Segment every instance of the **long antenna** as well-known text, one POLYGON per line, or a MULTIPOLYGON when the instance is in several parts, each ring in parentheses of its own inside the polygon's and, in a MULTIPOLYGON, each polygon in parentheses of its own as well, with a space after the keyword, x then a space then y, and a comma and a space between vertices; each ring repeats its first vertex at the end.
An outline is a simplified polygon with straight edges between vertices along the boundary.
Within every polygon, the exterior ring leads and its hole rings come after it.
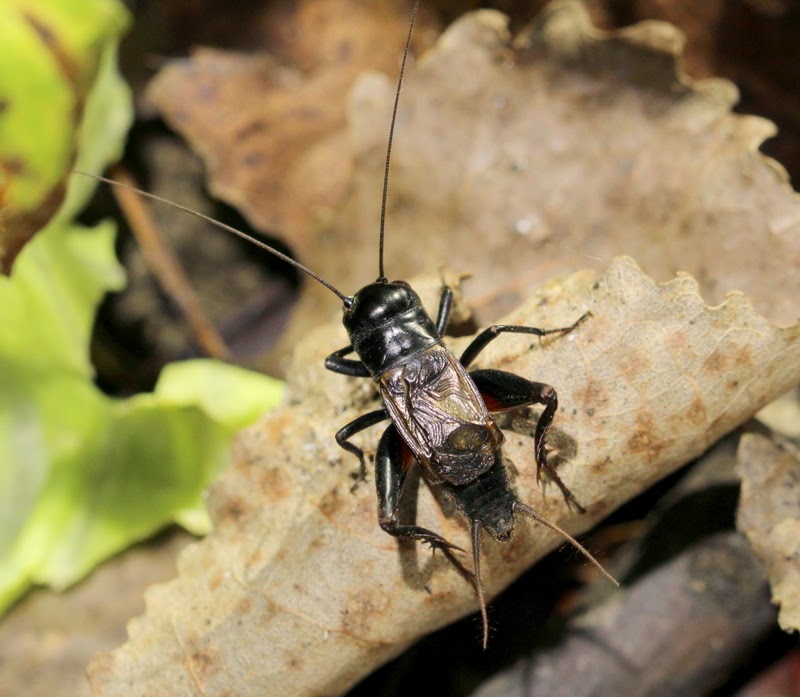
POLYGON ((411 38, 413 29, 419 6, 419 0, 415 0, 404 50, 394 102, 387 147, 381 207, 379 243, 379 281, 386 281, 384 270, 384 248, 385 226, 389 173, 394 131, 404 72, 410 48, 411 38))
POLYGON ((137 188, 109 178, 77 170, 71 172, 132 191, 142 196, 167 205, 192 215, 241 238, 272 254, 313 278, 338 296, 346 305, 349 301, 348 297, 320 276, 292 258, 253 236, 204 214, 164 198, 137 188))

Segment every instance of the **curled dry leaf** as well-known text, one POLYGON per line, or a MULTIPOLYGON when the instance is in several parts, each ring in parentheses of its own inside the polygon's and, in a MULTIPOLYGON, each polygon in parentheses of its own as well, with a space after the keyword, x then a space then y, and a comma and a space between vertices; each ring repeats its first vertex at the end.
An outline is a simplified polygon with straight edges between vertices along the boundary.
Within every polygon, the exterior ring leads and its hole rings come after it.
POLYGON ((785 440, 780 446, 761 434, 747 434, 742 437, 738 452, 738 470, 742 480, 741 495, 737 517, 737 527, 746 534, 770 581, 773 601, 780 606, 779 623, 785 631, 800 631, 800 459, 796 450, 785 440))
MULTIPOLYGON (((731 114, 738 95, 732 84, 721 80, 691 81, 677 71, 680 37, 671 26, 650 21, 610 35, 594 30, 579 2, 554 3, 528 31, 509 44, 505 17, 491 11, 468 15, 451 27, 408 77, 396 140, 391 181, 387 257, 390 273, 402 277, 425 265, 447 264, 475 272, 471 290, 477 297, 505 294, 504 302, 516 304, 529 288, 550 275, 590 265, 601 270, 617 253, 633 255, 649 275, 664 281, 682 269, 695 275, 709 302, 721 302, 728 290, 746 291, 760 311, 778 321, 794 322, 800 297, 800 277, 788 271, 800 265, 800 201, 780 167, 755 150, 775 129, 764 119, 731 114)), ((328 260, 329 276, 340 282, 348 266, 364 274, 373 270, 382 141, 381 114, 371 93, 382 89, 384 106, 391 98, 392 84, 373 81, 358 84, 353 99, 353 136, 361 163, 352 205, 336 229, 357 231, 345 254, 334 255, 324 245, 318 263, 328 260)))
MULTIPOLYGON (((260 230, 286 235, 302 256, 313 243, 311 228, 341 204, 350 182, 352 164, 345 126, 345 98, 359 74, 367 68, 396 74, 406 35, 410 3, 388 3, 377 0, 293 0, 265 13, 262 32, 272 39, 262 52, 247 54, 200 48, 188 59, 172 61, 150 84, 146 97, 175 129, 181 131, 208 165, 211 191, 236 207, 260 230)), ((424 15, 414 43, 420 47, 430 41, 427 26, 431 20, 424 15)))
MULTIPOLYGON (((692 272, 709 302, 721 302, 728 290, 746 291, 758 310, 774 321, 793 323, 800 298, 800 202, 781 166, 758 153, 758 145, 775 131, 765 119, 730 113, 739 96, 731 82, 714 79, 692 81, 679 70, 682 35, 668 24, 648 21, 614 33, 594 29, 581 3, 569 0, 552 3, 532 26, 512 41, 505 16, 489 10, 463 16, 408 71, 401 101, 389 190, 387 270, 395 279, 432 271, 445 264, 475 275, 469 289, 481 318, 489 322, 516 305, 543 279, 590 265, 601 270, 616 254, 630 254, 657 280, 667 280, 680 270, 692 272)), ((287 140, 277 125, 266 132, 301 146, 289 165, 282 154, 260 144, 258 172, 251 171, 239 134, 244 126, 228 113, 280 113, 281 98, 250 107, 241 92, 265 95, 263 88, 240 90, 224 112, 224 102, 216 97, 201 105, 212 109, 204 129, 187 117, 181 90, 203 91, 188 70, 180 74, 181 85, 158 77, 158 93, 176 95, 176 103, 159 98, 160 109, 206 157, 214 190, 246 211, 250 220, 283 236, 304 262, 349 293, 374 277, 382 170, 394 81, 373 74, 358 80, 349 100, 348 135, 339 117, 324 139, 299 131, 287 140), (317 156, 308 145, 325 141, 342 147, 317 156), (217 126, 228 121, 239 126, 228 130, 217 126), (231 171, 222 183, 221 170, 231 171)), ((336 301, 323 289, 310 283, 280 347, 287 352, 332 311, 336 301)), ((316 91, 318 110, 339 109, 340 103, 327 92, 316 91)), ((381 70, 383 56, 370 66, 381 70)))
MULTIPOLYGON (((413 545, 400 545, 378 528, 374 488, 369 482, 350 492, 356 461, 336 446, 333 433, 346 422, 376 405, 372 381, 343 378, 322 369, 323 356, 345 343, 341 327, 333 323, 317 329, 298 346, 290 374, 289 403, 240 437, 236 461, 213 488, 209 504, 217 528, 208 538, 188 549, 180 558, 178 579, 148 591, 146 615, 131 622, 127 644, 92 661, 90 676, 96 695, 285 695, 338 694, 420 636, 477 608, 473 588, 440 556, 413 545)), ((589 511, 584 516, 568 511, 556 489, 537 489, 532 452, 533 413, 510 419, 505 452, 515 469, 517 494, 555 522, 577 533, 669 472, 693 458, 800 379, 800 325, 779 329, 758 315, 744 295, 733 293, 718 308, 705 306, 695 281, 685 273, 659 287, 628 258, 619 258, 600 277, 590 270, 544 285, 503 322, 549 327, 564 326, 588 309, 594 315, 570 335, 541 343, 520 335, 496 340, 481 356, 480 365, 505 369, 556 386, 561 404, 549 442, 561 450, 560 474, 589 511)), ((486 541, 484 577, 488 592, 493 595, 560 541, 542 528, 519 520, 513 539, 504 545, 486 541)), ((412 517, 466 547, 469 533, 461 516, 437 503, 425 485, 406 491, 404 517, 412 517)), ((438 277, 416 283, 429 307, 436 303, 438 277)), ((374 428, 356 439, 372 455, 380 432, 374 428)), ((470 339, 452 340, 456 353, 470 339)))

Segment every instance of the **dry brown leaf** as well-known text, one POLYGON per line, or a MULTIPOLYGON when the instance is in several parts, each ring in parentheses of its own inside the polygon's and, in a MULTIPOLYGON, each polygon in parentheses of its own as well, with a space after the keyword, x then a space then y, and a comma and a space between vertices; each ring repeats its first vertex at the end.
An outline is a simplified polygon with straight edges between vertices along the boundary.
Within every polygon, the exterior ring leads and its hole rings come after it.
MULTIPOLYGON (((648 22, 607 34, 593 28, 579 2, 553 2, 535 25, 511 45, 504 16, 490 10, 461 17, 409 71, 403 90, 390 180, 386 259, 389 276, 403 278, 446 265, 475 275, 469 290, 485 323, 520 303, 532 287, 551 275, 590 266, 601 270, 615 254, 630 254, 654 279, 666 280, 682 269, 695 275, 708 302, 721 302, 728 290, 746 291, 760 311, 777 322, 794 322, 800 302, 800 202, 781 167, 757 152, 758 145, 775 130, 767 120, 730 113, 738 97, 735 87, 725 80, 690 81, 678 68, 682 35, 665 23, 648 22)), ((386 132, 394 83, 373 75, 357 82, 350 104, 350 129, 356 161, 350 195, 331 225, 318 225, 313 243, 303 239, 302 260, 349 293, 377 275, 376 245, 386 132)), ((309 285, 281 346, 289 350, 336 305, 325 290, 309 285)), ((287 241, 294 246, 294 231, 286 229, 287 241)))
POLYGON ((780 606, 779 623, 785 631, 800 631, 800 459, 796 450, 786 441, 779 445, 759 434, 747 434, 742 437, 738 452, 738 470, 742 480, 741 494, 736 526, 746 534, 770 581, 773 601, 780 606))
POLYGON ((95 652, 109 650, 125 640, 125 625, 132 615, 143 611, 143 592, 152 583, 161 582, 174 576, 176 555, 193 539, 188 533, 176 529, 156 539, 133 547, 104 564, 82 583, 60 592, 40 588, 25 597, 13 607, 0 624, 0 694, 30 697, 91 697, 91 691, 85 674, 86 664, 95 652))
MULTIPOLYGON (((171 125, 182 133, 208 164, 211 191, 235 206, 259 229, 287 234, 298 252, 304 254, 309 244, 310 229, 327 210, 338 208, 350 182, 352 164, 345 126, 345 98, 357 76, 366 68, 396 73, 408 27, 410 3, 342 0, 296 0, 275 10, 265 21, 264 33, 274 37, 268 52, 248 54, 209 49, 198 49, 191 58, 170 63, 149 86, 147 96, 171 125)), ((431 41, 424 16, 414 42, 420 47, 431 41)))
MULTIPOLYGON (((376 406, 371 380, 347 379, 323 370, 322 358, 345 343, 342 328, 333 323, 315 330, 297 349, 290 375, 290 402, 240 438, 237 460, 214 487, 209 501, 216 531, 181 556, 178 579, 148 591, 146 615, 131 622, 126 645, 94 660, 89 670, 96 695, 337 695, 423 634, 476 609, 472 587, 443 559, 413 545, 400 545, 378 528, 374 488, 363 484, 350 493, 355 460, 336 446, 333 435, 345 422, 376 406)), ((561 404, 550 442, 565 456, 559 471, 589 512, 582 516, 569 512, 553 486, 543 493, 536 487, 532 451, 533 415, 511 418, 505 452, 516 467, 518 495, 554 521, 577 533, 699 453, 800 380, 800 326, 777 328, 756 314, 743 294, 731 294, 720 307, 707 308, 697 291, 697 283, 685 274, 660 287, 642 273, 630 258, 619 258, 601 277, 588 270, 543 286, 504 322, 542 326, 564 326, 588 309, 594 316, 569 336, 542 343, 525 336, 509 336, 490 344, 478 363, 504 369, 556 386, 561 404)), ((504 545, 486 542, 484 575, 488 593, 495 594, 559 541, 542 528, 520 521, 513 539, 504 545)), ((413 486, 404 498, 419 522, 468 547, 463 518, 439 506, 426 486, 421 486, 415 507, 413 486)), ((439 279, 435 277, 416 283, 429 307, 435 303, 439 279)), ((373 454, 380 431, 374 428, 356 440, 373 454)), ((470 339, 452 340, 456 352, 470 339)))
MULTIPOLYGON (((652 277, 664 281, 682 269, 694 274, 709 302, 719 302, 733 288, 747 292, 759 310, 774 321, 794 322, 800 297, 800 202, 781 167, 757 152, 758 145, 775 130, 767 120, 730 113, 739 96, 733 84, 723 80, 692 81, 679 71, 682 35, 665 23, 645 22, 617 32, 601 32, 592 27, 581 3, 553 2, 538 21, 511 44, 503 14, 487 11, 464 16, 408 71, 401 102, 389 191, 387 271, 400 278, 448 266, 475 274, 469 290, 483 320, 490 321, 517 304, 542 279, 589 265, 601 270, 615 254, 632 254, 652 277)), ((394 82, 373 74, 358 81, 349 102, 349 135, 342 128, 342 98, 355 73, 333 62, 328 73, 293 74, 298 84, 251 74, 258 59, 214 53, 221 81, 208 75, 206 61, 170 68, 154 84, 164 116, 206 157, 214 191, 243 210, 257 226, 283 236, 304 262, 349 293, 377 275, 376 246, 383 161, 394 82), (285 118, 298 103, 308 103, 328 125, 285 118), (245 139, 237 136, 247 124, 270 124, 270 129, 247 129, 245 139), (213 83, 213 99, 196 100, 213 83), (336 95, 321 90, 327 84, 338 85, 336 95)), ((336 302, 324 289, 310 284, 278 352, 289 352, 307 331, 328 316, 336 302)), ((393 59, 384 52, 370 60, 364 50, 359 67, 396 67, 404 15, 399 11, 385 45, 397 50, 393 59)))

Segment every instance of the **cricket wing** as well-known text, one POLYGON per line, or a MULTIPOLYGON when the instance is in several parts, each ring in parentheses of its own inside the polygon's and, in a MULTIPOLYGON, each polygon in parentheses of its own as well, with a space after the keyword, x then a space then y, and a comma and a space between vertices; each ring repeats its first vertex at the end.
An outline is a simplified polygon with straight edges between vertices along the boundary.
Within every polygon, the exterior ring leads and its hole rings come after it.
POLYGON ((386 408, 398 431, 422 467, 426 477, 432 482, 445 481, 457 485, 468 483, 490 468, 498 456, 503 436, 491 417, 475 385, 465 369, 450 352, 441 345, 437 345, 381 375, 378 382, 386 408))

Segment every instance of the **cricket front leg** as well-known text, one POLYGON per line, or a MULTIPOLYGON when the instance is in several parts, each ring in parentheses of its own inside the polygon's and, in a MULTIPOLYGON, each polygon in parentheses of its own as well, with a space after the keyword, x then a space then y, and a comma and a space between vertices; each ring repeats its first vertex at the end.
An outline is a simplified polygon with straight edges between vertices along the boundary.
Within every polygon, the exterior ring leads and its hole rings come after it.
POLYGON ((348 359, 344 357, 354 352, 351 344, 345 347, 332 353, 325 359, 325 368, 336 373, 352 377, 369 377, 370 375, 365 365, 360 360, 348 359))
POLYGON ((366 477, 366 467, 363 450, 349 441, 352 436, 361 431, 387 419, 388 415, 385 409, 379 409, 360 416, 344 426, 335 434, 335 438, 339 446, 345 450, 353 454, 358 458, 360 465, 359 474, 356 481, 363 481, 366 477))

